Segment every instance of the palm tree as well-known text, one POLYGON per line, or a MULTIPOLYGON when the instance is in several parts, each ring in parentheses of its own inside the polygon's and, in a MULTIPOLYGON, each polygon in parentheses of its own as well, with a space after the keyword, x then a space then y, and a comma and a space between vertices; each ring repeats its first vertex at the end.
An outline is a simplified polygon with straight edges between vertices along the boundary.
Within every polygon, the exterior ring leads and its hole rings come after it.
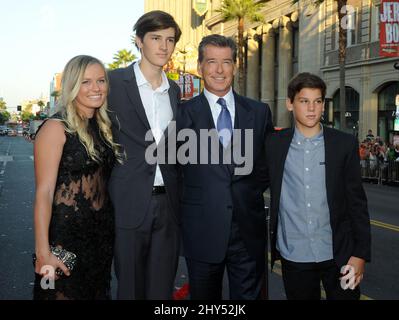
POLYGON ((113 57, 114 61, 108 65, 108 68, 112 70, 120 67, 126 67, 128 64, 136 59, 136 57, 132 52, 125 49, 121 49, 123 50, 119 50, 113 57))
POLYGON ((221 13, 224 20, 226 21, 237 20, 238 24, 238 61, 239 79, 238 77, 239 90, 241 94, 244 94, 244 58, 243 54, 244 46, 244 29, 245 19, 249 19, 249 21, 254 22, 263 22, 264 18, 260 11, 266 5, 262 2, 256 2, 253 0, 223 0, 221 7, 217 12, 221 13))
MULTIPOLYGON (((338 16, 339 30, 339 46, 338 50, 339 58, 339 66, 340 98, 339 102, 340 110, 340 129, 344 131, 346 128, 346 118, 345 120, 346 105, 345 96, 346 98, 345 83, 345 68, 346 58, 347 36, 347 28, 343 22, 347 15, 346 10, 342 10, 347 4, 347 0, 335 0, 337 3, 338 16)), ((317 7, 324 2, 324 0, 313 0, 313 2, 317 7)), ((300 1, 298 0, 293 0, 294 4, 300 1)))
POLYGON ((45 107, 45 103, 41 100, 39 100, 38 103, 37 103, 40 108, 41 113, 43 110, 44 105, 45 107))
POLYGON ((60 95, 60 91, 54 90, 55 91, 51 92, 50 96, 55 98, 56 100, 60 95))
POLYGON ((116 61, 113 62, 109 64, 108 65, 108 69, 111 70, 118 69, 120 67, 120 63, 116 61))
POLYGON ((7 109, 6 104, 6 102, 2 99, 0 99, 0 111, 2 111, 7 109))

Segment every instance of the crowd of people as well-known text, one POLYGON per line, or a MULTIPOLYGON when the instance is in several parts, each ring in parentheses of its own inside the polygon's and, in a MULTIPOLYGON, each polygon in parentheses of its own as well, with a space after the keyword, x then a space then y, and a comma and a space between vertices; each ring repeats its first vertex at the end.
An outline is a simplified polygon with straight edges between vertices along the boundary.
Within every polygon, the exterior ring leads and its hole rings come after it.
POLYGON ((385 170, 389 167, 396 171, 396 165, 394 164, 399 162, 399 143, 388 143, 384 142, 382 138, 378 136, 374 137, 372 130, 368 130, 368 134, 364 140, 360 143, 359 148, 359 152, 361 161, 362 173, 363 176, 374 176, 378 175, 379 169, 385 170))

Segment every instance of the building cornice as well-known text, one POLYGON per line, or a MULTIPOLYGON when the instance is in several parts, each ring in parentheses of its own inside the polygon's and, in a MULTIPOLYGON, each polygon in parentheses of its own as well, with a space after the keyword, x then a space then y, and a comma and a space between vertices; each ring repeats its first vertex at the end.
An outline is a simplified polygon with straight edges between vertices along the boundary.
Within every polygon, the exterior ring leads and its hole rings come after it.
MULTIPOLYGON (((377 58, 372 58, 355 62, 347 63, 345 65, 345 69, 368 66, 368 65, 372 65, 384 63, 392 63, 392 71, 394 71, 393 64, 393 63, 397 61, 397 57, 387 58, 375 57, 377 58)), ((335 65, 325 66, 321 66, 320 69, 323 72, 339 71, 339 64, 333 64, 335 65)))
POLYGON ((209 29, 211 29, 213 26, 218 24, 224 22, 221 13, 214 15, 210 18, 206 20, 205 21, 205 26, 209 29))

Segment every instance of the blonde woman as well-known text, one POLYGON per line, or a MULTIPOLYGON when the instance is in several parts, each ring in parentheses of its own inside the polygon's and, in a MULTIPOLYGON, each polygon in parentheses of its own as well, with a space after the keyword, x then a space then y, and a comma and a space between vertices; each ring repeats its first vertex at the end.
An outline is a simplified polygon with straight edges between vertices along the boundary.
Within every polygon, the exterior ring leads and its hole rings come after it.
POLYGON ((108 195, 107 187, 109 176, 115 160, 121 160, 117 144, 113 142, 107 110, 108 78, 103 64, 95 58, 83 55, 75 57, 68 62, 63 72, 60 105, 60 111, 47 120, 41 127, 36 137, 34 149, 36 188, 34 211, 35 235, 35 274, 34 299, 109 299, 114 236, 114 217, 113 208, 108 195), (63 263, 62 258, 67 253, 69 260, 63 263))

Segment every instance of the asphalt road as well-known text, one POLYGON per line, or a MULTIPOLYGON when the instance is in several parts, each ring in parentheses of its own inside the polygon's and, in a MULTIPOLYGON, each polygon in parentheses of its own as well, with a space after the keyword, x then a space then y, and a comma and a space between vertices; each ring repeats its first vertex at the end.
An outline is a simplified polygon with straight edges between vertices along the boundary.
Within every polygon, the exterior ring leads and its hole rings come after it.
MULTIPOLYGON (((33 164, 33 146, 21 137, 0 137, 0 271, 0 299, 32 299, 33 269, 31 255, 34 250, 33 221, 34 179, 33 164)), ((361 286, 364 299, 399 299, 399 187, 393 187, 364 184, 367 195, 372 226, 372 262, 367 265, 365 277, 361 286)), ((285 298, 279 265, 269 274, 269 298, 277 300, 285 298)), ((176 279, 176 288, 180 287, 187 282, 187 274, 184 260, 182 257, 176 279)), ((225 280, 224 297, 227 298, 228 284, 225 280)), ((115 294, 116 283, 115 276, 112 285, 115 294)))

